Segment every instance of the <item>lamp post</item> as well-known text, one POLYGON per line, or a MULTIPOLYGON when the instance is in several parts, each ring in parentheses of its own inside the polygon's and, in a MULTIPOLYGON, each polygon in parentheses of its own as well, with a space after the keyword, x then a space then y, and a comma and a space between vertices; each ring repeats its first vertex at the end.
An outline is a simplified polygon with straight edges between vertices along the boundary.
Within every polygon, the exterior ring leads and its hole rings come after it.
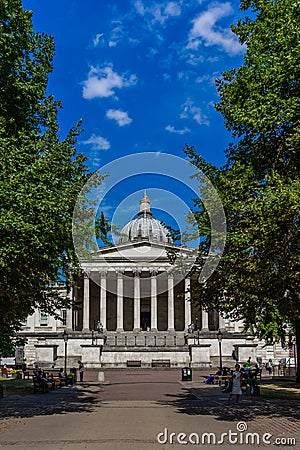
POLYGON ((67 373, 67 347, 68 339, 68 335, 66 330, 64 330, 63 336, 65 348, 64 349, 64 371, 66 375, 67 373))
POLYGON ((222 372, 222 342, 223 334, 219 328, 217 335, 217 337, 219 345, 219 351, 220 365, 220 369, 222 372))

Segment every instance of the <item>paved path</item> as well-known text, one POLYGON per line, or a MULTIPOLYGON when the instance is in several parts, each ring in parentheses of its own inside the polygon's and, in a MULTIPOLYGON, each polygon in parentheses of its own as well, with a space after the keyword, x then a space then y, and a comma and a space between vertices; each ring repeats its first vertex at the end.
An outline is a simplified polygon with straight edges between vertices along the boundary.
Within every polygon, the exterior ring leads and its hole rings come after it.
MULTIPOLYGON (((300 448, 300 401, 270 401, 259 398, 244 397, 239 406, 226 406, 226 396, 218 386, 206 386, 200 380, 199 374, 194 370, 194 382, 180 382, 180 371, 166 371, 121 370, 106 372, 106 385, 96 382, 96 375, 85 373, 87 381, 74 387, 68 387, 48 393, 16 398, 8 398, 0 401, 0 448, 29 450, 34 449, 48 450, 67 449, 147 450, 166 449, 194 448, 199 435, 200 443, 197 448, 208 449, 220 446, 226 449, 241 449, 274 448, 274 446, 257 444, 257 435, 261 441, 264 432, 273 435, 269 439, 273 445, 275 438, 285 439, 292 438, 297 439, 296 446, 286 445, 276 445, 277 449, 300 448), (229 433, 229 429, 236 434, 242 445, 229 443, 229 437, 225 435, 223 444, 208 445, 207 436, 204 446, 200 444, 203 433, 214 433, 217 442, 221 440, 221 433, 229 433), (254 444, 245 445, 246 433, 257 433, 254 444), (188 444, 170 444, 170 440, 177 442, 178 433, 186 433, 178 439, 188 444), (156 440, 161 432, 160 443, 156 440), (170 433, 175 433, 173 439, 170 433)), ((232 434, 231 442, 236 438, 232 434)))

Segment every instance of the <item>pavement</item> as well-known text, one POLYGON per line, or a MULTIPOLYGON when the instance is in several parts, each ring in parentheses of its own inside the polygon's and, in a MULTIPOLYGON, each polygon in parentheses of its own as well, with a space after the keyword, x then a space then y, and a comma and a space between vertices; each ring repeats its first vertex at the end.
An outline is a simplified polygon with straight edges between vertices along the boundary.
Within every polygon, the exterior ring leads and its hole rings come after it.
POLYGON ((86 449, 129 450, 176 449, 195 446, 205 449, 221 446, 226 449, 252 449, 274 446, 279 449, 293 448, 300 449, 300 400, 271 400, 243 395, 240 404, 227 406, 227 397, 218 385, 205 385, 200 371, 193 370, 193 381, 183 383, 180 370, 136 370, 105 370, 105 383, 98 383, 98 372, 85 372, 85 379, 83 383, 78 383, 73 387, 66 387, 44 394, 40 393, 23 397, 11 397, 0 400, 0 448, 29 450, 34 449, 48 450, 67 449, 77 450, 86 449))

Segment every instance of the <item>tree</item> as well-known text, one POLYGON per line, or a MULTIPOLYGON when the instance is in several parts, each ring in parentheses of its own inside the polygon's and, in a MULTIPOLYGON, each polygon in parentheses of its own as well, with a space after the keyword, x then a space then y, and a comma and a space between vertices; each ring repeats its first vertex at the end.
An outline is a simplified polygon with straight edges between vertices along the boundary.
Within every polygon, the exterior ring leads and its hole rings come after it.
POLYGON ((31 19, 32 13, 23 9, 20 0, 2 0, 0 8, 0 200, 0 328, 3 333, 0 343, 0 354, 8 353, 14 343, 13 333, 34 307, 39 307, 46 312, 52 312, 63 305, 67 305, 67 299, 61 297, 50 287, 50 283, 61 277, 69 284, 71 270, 78 268, 76 255, 73 248, 72 233, 72 218, 75 201, 82 187, 91 175, 85 163, 86 159, 82 154, 77 154, 75 146, 77 136, 80 132, 80 123, 71 129, 67 137, 61 141, 57 113, 61 104, 46 94, 49 73, 52 69, 52 61, 54 53, 54 42, 52 37, 33 31, 31 19))
MULTIPOLYGON (((299 2, 288 0, 247 0, 241 2, 241 9, 252 9, 252 18, 241 20, 232 28, 246 48, 243 66, 223 73, 217 84, 220 100, 216 107, 224 117, 226 126, 237 140, 227 149, 227 164, 219 169, 205 162, 192 147, 187 146, 185 151, 193 162, 212 182, 220 195, 227 216, 227 239, 225 251, 217 269, 204 285, 200 286, 196 296, 201 304, 225 311, 236 318, 245 318, 245 328, 269 342, 283 341, 296 338, 298 353, 297 381, 300 381, 300 315, 299 282, 299 205, 300 193, 299 170, 300 84, 299 2)), ((201 211, 197 213, 198 223, 203 237, 200 250, 207 253, 210 241, 209 218, 200 201, 195 201, 201 211)), ((203 260, 200 256, 197 271, 201 270, 203 260)))
POLYGON ((110 222, 109 220, 105 218, 103 211, 101 211, 100 215, 101 216, 96 219, 95 224, 96 237, 102 240, 103 244, 108 245, 112 245, 108 238, 108 233, 110 232, 111 228, 110 222))

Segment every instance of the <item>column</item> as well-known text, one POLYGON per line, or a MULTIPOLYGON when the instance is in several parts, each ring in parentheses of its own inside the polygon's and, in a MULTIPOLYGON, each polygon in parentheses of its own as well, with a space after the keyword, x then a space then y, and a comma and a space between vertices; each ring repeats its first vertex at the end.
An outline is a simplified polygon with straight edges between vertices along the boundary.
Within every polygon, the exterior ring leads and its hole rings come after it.
MULTIPOLYGON (((79 320, 78 315, 78 309, 76 308, 77 309, 73 309, 72 314, 72 329, 77 332, 79 320)), ((76 287, 74 287, 74 303, 77 304, 78 300, 78 288, 76 287)))
POLYGON ((168 273, 168 331, 174 331, 174 278, 173 273, 168 273))
POLYGON ((151 330, 156 331, 157 331, 157 271, 152 269, 151 274, 151 330))
POLYGON ((188 326, 190 325, 192 320, 191 317, 191 303, 190 298, 191 300, 190 285, 190 278, 186 278, 185 281, 185 328, 186 332, 188 330, 188 326))
POLYGON ((140 280, 140 270, 136 269, 132 272, 134 272, 134 331, 140 331, 140 280))
POLYGON ((234 323, 234 332, 236 333, 240 332, 240 328, 241 322, 240 320, 235 320, 234 323))
POLYGON ((117 331, 124 331, 123 324, 123 272, 121 271, 117 271, 117 331))
MULTIPOLYGON (((49 316, 49 320, 51 328, 53 332, 56 332, 57 328, 57 319, 53 316, 49 316)), ((61 326, 61 322, 59 319, 59 326, 61 326)), ((57 312, 58 314, 58 311, 57 312)))
POLYGON ((201 331, 207 331, 209 330, 208 323, 208 312, 203 310, 202 308, 202 326, 201 331))
POLYGON ((221 330, 225 330, 225 320, 222 314, 220 312, 219 315, 219 329, 221 330))
POLYGON ((34 312, 33 318, 34 328, 40 327, 40 310, 36 308, 34 312))
POLYGON ((99 307, 100 313, 100 323, 102 324, 104 332, 106 329, 107 325, 106 316, 107 318, 106 306, 106 302, 107 282, 107 272, 106 270, 102 270, 101 272, 100 270, 100 303, 99 307))
POLYGON ((90 272, 84 272, 84 282, 83 303, 83 331, 89 331, 90 329, 89 323, 90 321, 90 281, 89 276, 90 272))
POLYGON ((66 326, 68 330, 72 330, 72 324, 73 308, 74 292, 75 289, 74 286, 72 286, 68 295, 68 296, 70 300, 70 308, 66 310, 66 326))
POLYGON ((31 328, 30 329, 30 331, 34 331, 35 327, 35 313, 31 314, 33 315, 28 316, 27 321, 27 327, 31 328))

